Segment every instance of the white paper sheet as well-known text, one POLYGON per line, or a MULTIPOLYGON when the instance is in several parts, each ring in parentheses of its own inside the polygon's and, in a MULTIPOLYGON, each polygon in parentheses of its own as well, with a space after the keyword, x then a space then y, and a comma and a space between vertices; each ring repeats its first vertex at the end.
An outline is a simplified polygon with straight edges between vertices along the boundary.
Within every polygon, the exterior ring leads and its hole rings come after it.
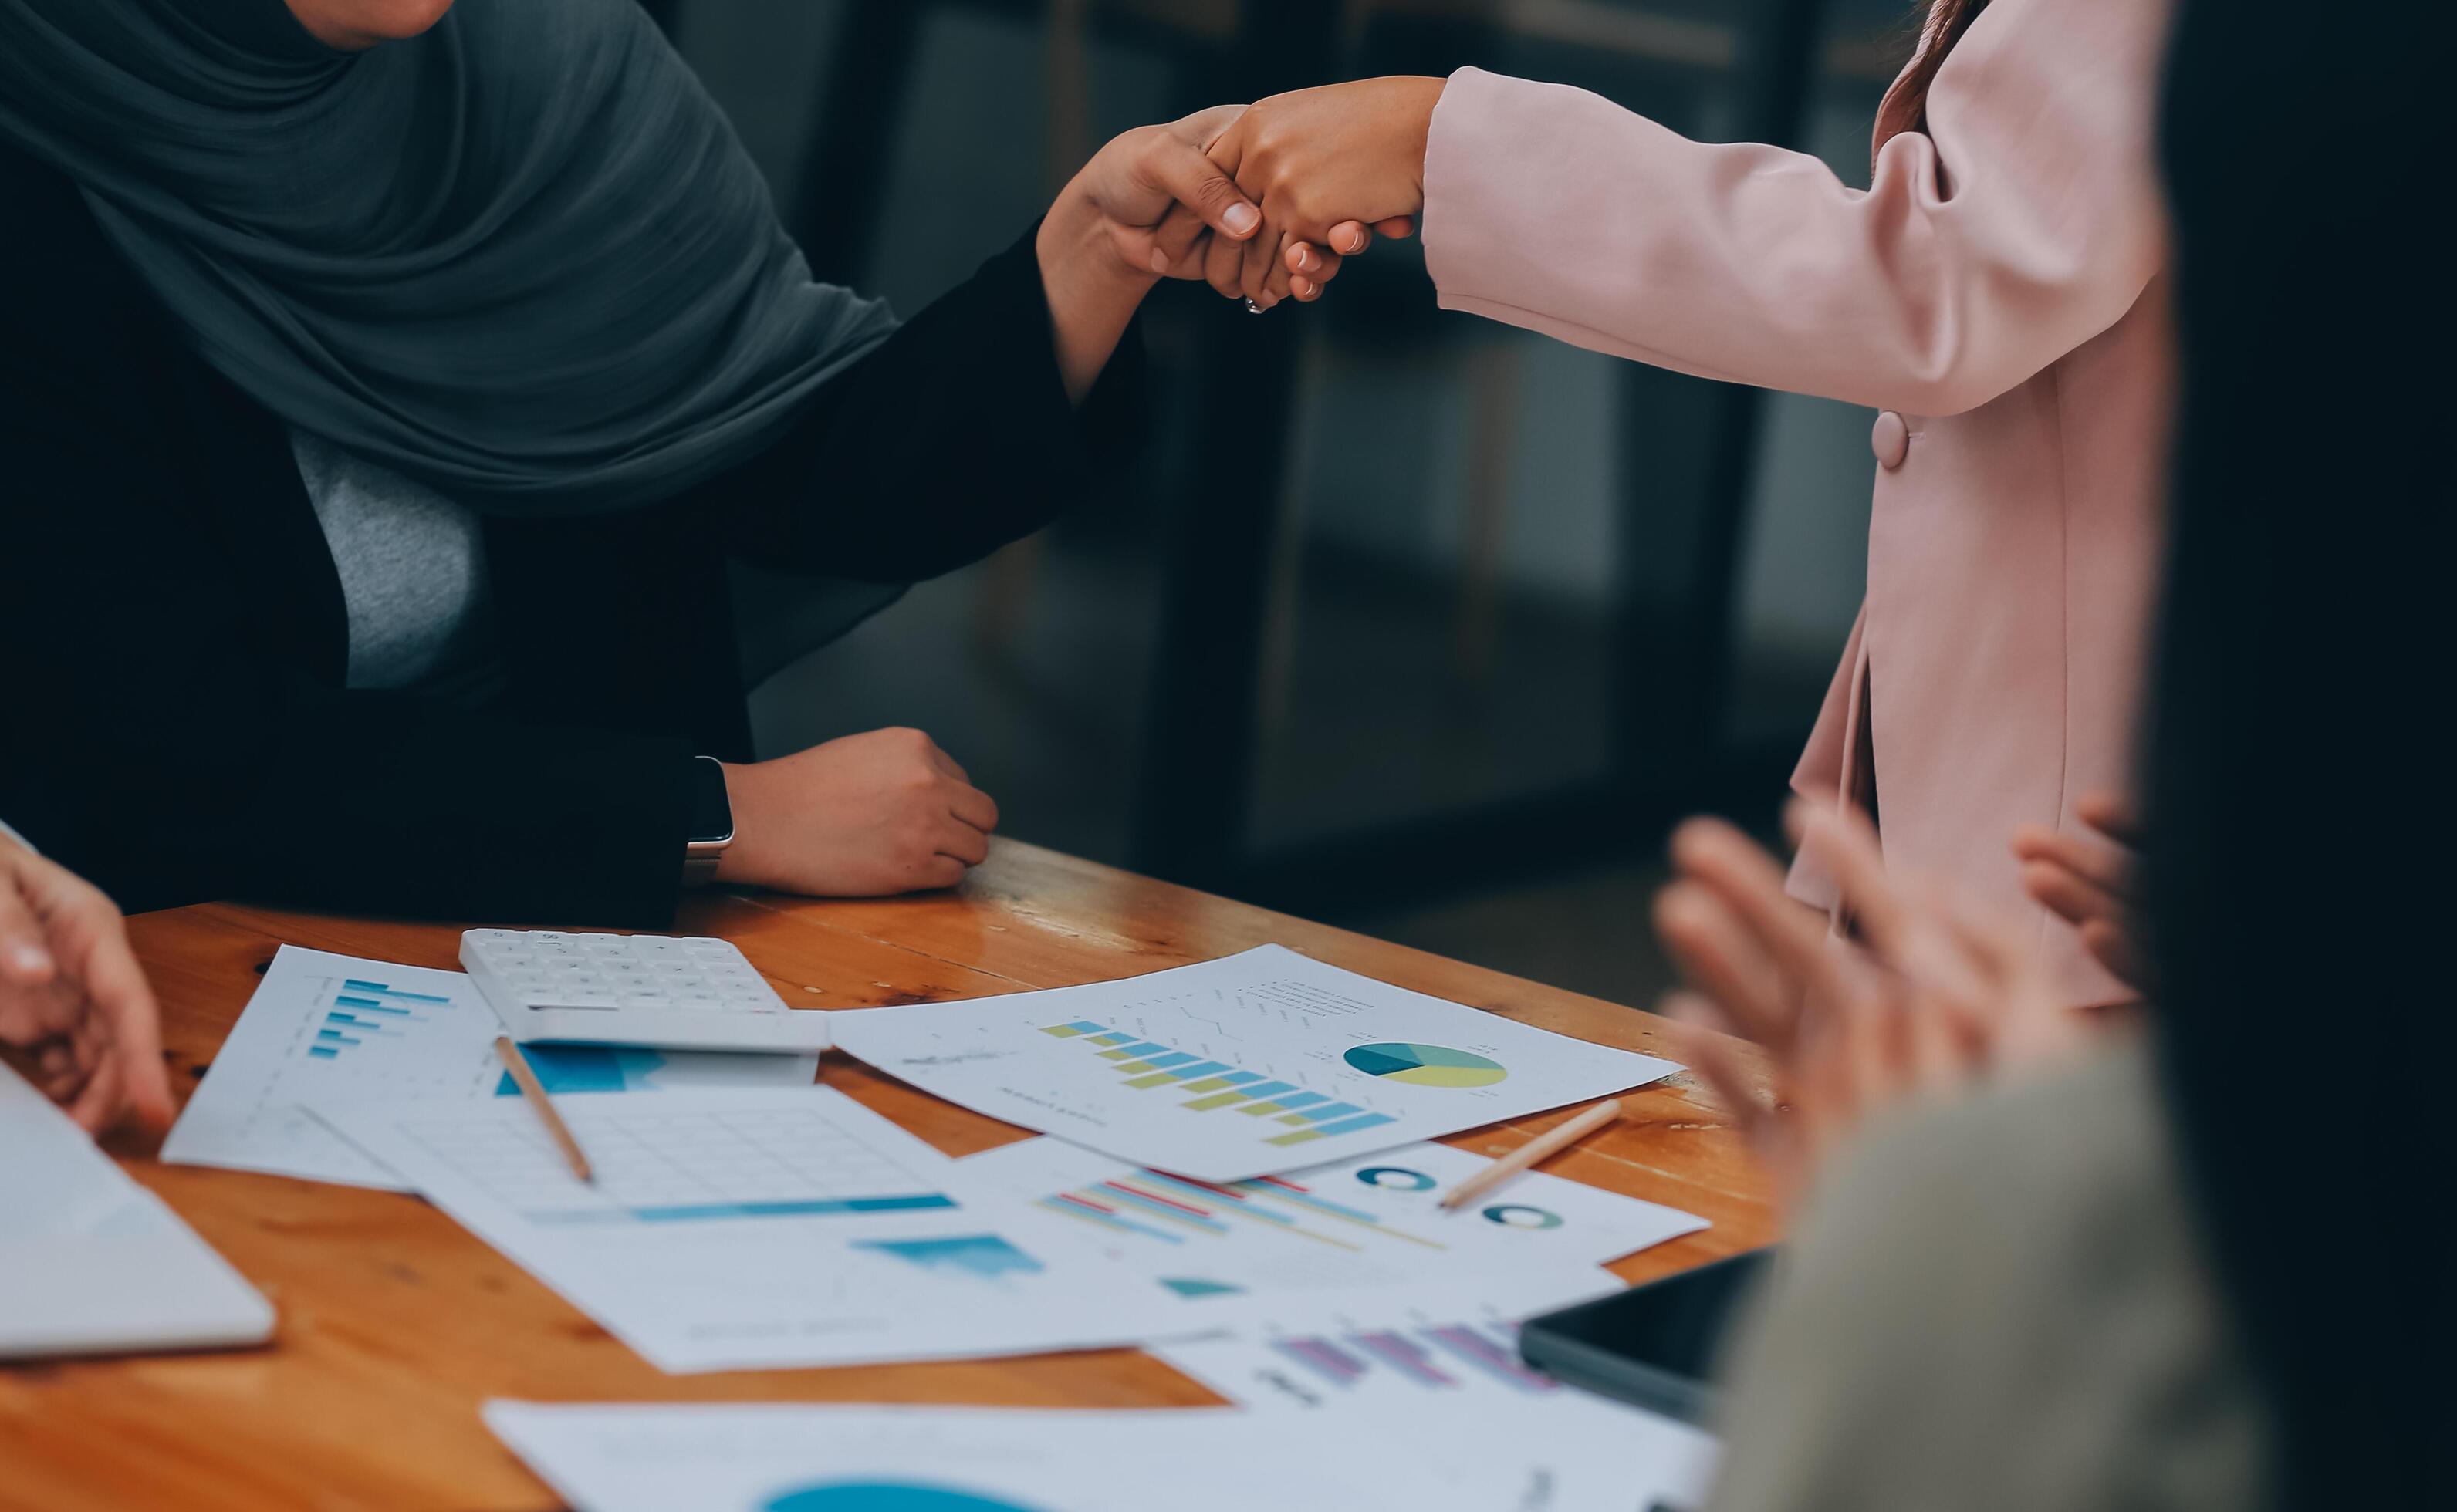
POLYGON ((1518 1484, 1544 1488, 1545 1500, 1529 1503, 1562 1509, 1653 1509, 1681 1512, 1703 1505, 1719 1457, 1719 1441, 1703 1430, 1556 1383, 1518 1361, 1516 1322, 1546 1308, 1490 1292, 1475 1303, 1415 1293, 1359 1308, 1327 1326, 1318 1318, 1155 1348, 1155 1355, 1272 1425, 1253 1438, 1266 1440, 1292 1419, 1342 1424, 1374 1421, 1403 1423, 1420 1440, 1478 1444, 1486 1472, 1497 1464, 1515 1467, 1518 1484))
POLYGON ((967 1173, 1065 1220, 1112 1257, 1187 1306, 1189 1316, 1224 1328, 1286 1310, 1288 1295, 1446 1280, 1473 1285, 1475 1277, 1541 1268, 1588 1268, 1709 1225, 1702 1217, 1538 1173, 1520 1175, 1485 1198, 1453 1213, 1438 1209, 1440 1195, 1492 1162, 1467 1152, 1430 1142, 1274 1176, 1226 1184, 1202 1183, 1124 1164, 1063 1141, 1036 1137, 978 1154, 960 1162, 967 1173))
MULTIPOLYGON (((403 1184, 305 1113, 304 1103, 325 1098, 418 1099, 467 1105, 517 1094, 492 1048, 501 1021, 464 973, 423 969, 282 946, 162 1148, 165 1162, 251 1170, 338 1183, 402 1191, 403 1184)), ((698 1086, 776 1087, 811 1084, 817 1057, 693 1052, 577 1046, 531 1046, 526 1052, 550 1092, 646 1091, 698 1086)))
POLYGON ((1008 1198, 965 1176, 956 1161, 829 1088, 562 1099, 557 1105, 596 1171, 593 1185, 575 1179, 526 1103, 319 1105, 315 1112, 381 1163, 664 1370, 678 1372, 1015 1354, 1124 1344, 1192 1331, 1175 1305, 1023 1201, 1008 1198))
POLYGON ((259 1341, 272 1332, 275 1314, 267 1302, 157 1196, 124 1174, 70 1118, 8 1067, 0 1063, 0 1359, 96 1352, 185 1348, 259 1341))
POLYGON ((489 1427, 579 1512, 1255 1512, 1256 1507, 1349 1512, 1402 1507, 1427 1512, 1452 1507, 1540 1512, 1548 1503, 1511 1499, 1491 1481, 1451 1480, 1402 1436, 1362 1440, 1344 1428, 1279 1425, 1267 1433, 1248 1415, 1225 1410, 1105 1412, 794 1405, 547 1405, 495 1401, 484 1410, 489 1427))
POLYGON ((1679 1070, 1675 1063, 1586 1043, 1336 969, 1273 945, 1230 957, 1121 981, 955 1003, 838 1012, 836 1044, 883 1071, 966 1107, 1140 1164, 1216 1181, 1252 1177, 1427 1139, 1623 1090, 1679 1070))

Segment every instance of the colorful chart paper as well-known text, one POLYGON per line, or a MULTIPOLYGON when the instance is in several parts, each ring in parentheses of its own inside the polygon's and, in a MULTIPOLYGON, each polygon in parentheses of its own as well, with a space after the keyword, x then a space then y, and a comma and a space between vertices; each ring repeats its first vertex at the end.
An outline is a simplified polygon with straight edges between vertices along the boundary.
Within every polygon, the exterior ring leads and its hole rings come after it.
POLYGON ((1381 1043, 1353 1047, 1343 1053, 1349 1066, 1367 1074, 1416 1086, 1465 1089, 1489 1086, 1506 1079, 1507 1072, 1502 1065, 1485 1056, 1442 1046, 1404 1043, 1381 1043))
POLYGON ((1673 1063, 1583 1042, 1339 970, 1276 946, 1126 980, 957 1003, 838 1012, 837 1044, 893 1075, 968 1107, 1147 1167, 1213 1181, 1248 1179, 1450 1134, 1624 1090, 1677 1070, 1673 1063))
POLYGON ((1431 1143, 1282 1175, 1220 1183, 1128 1166, 1061 1141, 1033 1138, 960 1161, 965 1172, 1037 1206, 1072 1234, 1183 1301, 1203 1320, 1232 1326, 1254 1317, 1284 1317, 1297 1299, 1452 1277, 1462 1281, 1559 1266, 1589 1267, 1706 1226, 1692 1215, 1538 1173, 1516 1177, 1489 1201, 1456 1212, 1439 1208, 1441 1193, 1490 1167, 1487 1158, 1431 1143))
POLYGON ((567 1098, 558 1108, 595 1170, 593 1181, 577 1179, 526 1101, 490 1098, 475 1105, 320 1104, 316 1113, 472 1232, 526 1268, 659 1367, 673 1372, 987 1356, 1135 1343, 1194 1331, 1183 1299, 1149 1285, 1026 1201, 1007 1196, 912 1135, 829 1088, 567 1098))
MULTIPOLYGON (((403 1182, 307 1114, 305 1104, 324 1100, 423 1100, 456 1106, 518 1094, 492 1048, 502 1023, 465 975, 282 946, 163 1147, 164 1161, 268 1172, 310 1179, 399 1190, 403 1182)), ((526 1052, 550 1093, 663 1092, 689 1087, 809 1087, 816 1073, 816 1057, 533 1046, 526 1052)))

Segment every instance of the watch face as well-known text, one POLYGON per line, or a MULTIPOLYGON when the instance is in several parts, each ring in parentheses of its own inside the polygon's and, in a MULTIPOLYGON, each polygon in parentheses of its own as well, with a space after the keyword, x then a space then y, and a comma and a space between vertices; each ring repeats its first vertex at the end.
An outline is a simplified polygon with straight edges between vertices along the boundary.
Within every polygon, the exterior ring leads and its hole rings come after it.
POLYGON ((715 759, 701 757, 693 761, 692 801, 690 841, 694 844, 715 844, 730 841, 733 835, 733 823, 722 766, 715 759))

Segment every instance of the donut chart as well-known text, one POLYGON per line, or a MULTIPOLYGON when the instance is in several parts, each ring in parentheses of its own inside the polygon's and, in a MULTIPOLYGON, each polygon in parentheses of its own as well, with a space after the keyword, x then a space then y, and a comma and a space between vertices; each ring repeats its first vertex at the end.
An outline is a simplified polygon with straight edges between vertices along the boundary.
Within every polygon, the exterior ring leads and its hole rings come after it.
POLYGON ((1521 1204, 1497 1204, 1482 1209, 1482 1215, 1488 1221, 1508 1228, 1531 1231, 1539 1231, 1559 1227, 1564 1221, 1559 1215, 1541 1208, 1521 1204))
POLYGON ((1409 1042, 1383 1042, 1352 1047, 1342 1057, 1351 1068, 1381 1079, 1417 1086, 1450 1089, 1474 1089, 1492 1085, 1504 1080, 1509 1073, 1500 1063, 1473 1052, 1441 1046, 1409 1042))
POLYGON ((1429 1190, 1435 1185, 1433 1177, 1423 1173, 1400 1167, 1375 1166, 1358 1171, 1355 1175, 1358 1181, 1369 1186, 1405 1192, 1420 1192, 1429 1190))

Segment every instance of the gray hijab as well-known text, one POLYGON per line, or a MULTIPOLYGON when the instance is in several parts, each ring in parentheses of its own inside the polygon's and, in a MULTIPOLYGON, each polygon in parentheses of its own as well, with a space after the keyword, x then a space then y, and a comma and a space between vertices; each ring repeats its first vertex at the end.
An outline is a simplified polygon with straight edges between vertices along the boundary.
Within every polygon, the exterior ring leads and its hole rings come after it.
POLYGON ((492 514, 537 516, 617 510, 668 497, 761 451, 790 421, 799 400, 885 337, 893 323, 883 306, 814 280, 722 113, 631 0, 463 0, 421 38, 341 54, 311 39, 279 0, 0 0, 0 136, 72 177, 104 230, 210 364, 288 423, 492 514))

